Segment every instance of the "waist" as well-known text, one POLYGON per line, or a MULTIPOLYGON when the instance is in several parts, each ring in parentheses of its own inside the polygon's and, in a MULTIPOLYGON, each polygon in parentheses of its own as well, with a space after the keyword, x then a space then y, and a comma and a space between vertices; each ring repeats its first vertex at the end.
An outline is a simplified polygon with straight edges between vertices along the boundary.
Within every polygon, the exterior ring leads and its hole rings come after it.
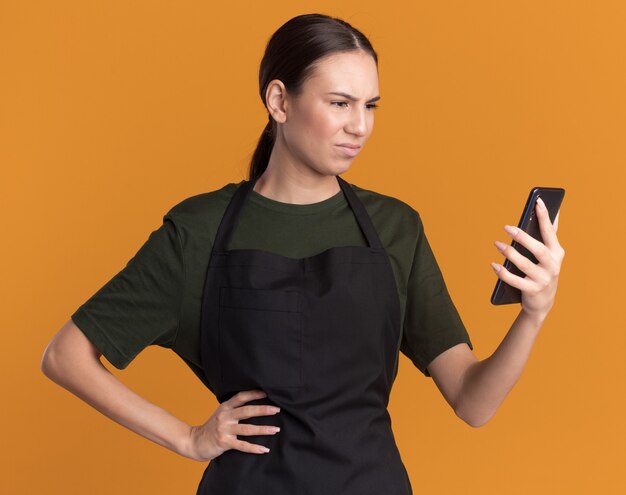
POLYGON ((280 432, 274 435, 238 436, 241 440, 268 447, 270 452, 263 454, 254 454, 231 449, 212 460, 203 475, 198 494, 225 495, 240 495, 258 493, 277 495, 328 495, 332 494, 353 495, 408 495, 412 493, 407 473, 400 456, 389 422, 383 420, 367 424, 354 423, 352 427, 340 432, 335 429, 324 429, 324 425, 315 421, 304 423, 289 415, 289 419, 283 419, 280 432))

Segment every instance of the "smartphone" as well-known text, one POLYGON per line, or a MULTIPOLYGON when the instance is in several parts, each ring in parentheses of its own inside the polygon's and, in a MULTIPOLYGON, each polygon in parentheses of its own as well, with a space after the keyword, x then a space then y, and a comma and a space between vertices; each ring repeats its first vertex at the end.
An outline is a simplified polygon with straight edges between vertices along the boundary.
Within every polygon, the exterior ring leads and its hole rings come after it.
MULTIPOLYGON (((539 221, 536 216, 535 206, 537 198, 541 197, 545 204, 548 211, 551 223, 553 223, 560 208, 565 192, 564 188, 540 187, 533 187, 530 192, 520 220, 518 226, 522 230, 541 242, 543 242, 540 232, 539 221)), ((521 290, 513 287, 498 278, 491 297, 491 303, 494 305, 500 305, 517 303, 521 303, 521 290)), ((522 245, 513 240, 511 245, 519 252, 537 265, 538 261, 532 253, 522 245)), ((512 273, 521 277, 525 278, 526 274, 517 267, 507 258, 505 258, 504 267, 512 273)))

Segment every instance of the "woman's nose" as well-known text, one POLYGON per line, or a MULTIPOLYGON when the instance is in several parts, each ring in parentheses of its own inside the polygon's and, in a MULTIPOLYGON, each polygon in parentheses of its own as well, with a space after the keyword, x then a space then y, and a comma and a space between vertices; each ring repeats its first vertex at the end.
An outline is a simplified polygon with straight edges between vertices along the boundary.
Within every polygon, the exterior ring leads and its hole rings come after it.
POLYGON ((367 119, 365 114, 366 110, 362 109, 360 110, 356 109, 351 114, 350 121, 348 125, 346 130, 351 133, 356 135, 363 136, 367 133, 367 119))

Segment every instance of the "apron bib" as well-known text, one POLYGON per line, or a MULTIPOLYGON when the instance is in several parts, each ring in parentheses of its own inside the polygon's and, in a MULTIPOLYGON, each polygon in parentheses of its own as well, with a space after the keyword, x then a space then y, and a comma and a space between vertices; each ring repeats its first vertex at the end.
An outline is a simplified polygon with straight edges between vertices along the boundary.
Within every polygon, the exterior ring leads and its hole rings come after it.
POLYGON ((242 390, 261 389, 268 396, 246 404, 271 404, 281 408, 279 414, 242 419, 240 423, 280 426, 281 431, 273 435, 240 435, 238 439, 270 448, 270 453, 257 454, 231 449, 210 461, 199 484, 197 495, 243 495, 260 494, 283 495, 412 495, 410 482, 396 445, 387 408, 393 382, 401 329, 399 297, 391 264, 365 208, 350 185, 340 177, 335 176, 367 240, 368 246, 342 246, 330 248, 311 257, 293 258, 258 249, 227 249, 242 208, 257 179, 243 182, 231 198, 217 231, 207 272, 202 301, 201 324, 201 357, 208 384, 220 404, 242 390))

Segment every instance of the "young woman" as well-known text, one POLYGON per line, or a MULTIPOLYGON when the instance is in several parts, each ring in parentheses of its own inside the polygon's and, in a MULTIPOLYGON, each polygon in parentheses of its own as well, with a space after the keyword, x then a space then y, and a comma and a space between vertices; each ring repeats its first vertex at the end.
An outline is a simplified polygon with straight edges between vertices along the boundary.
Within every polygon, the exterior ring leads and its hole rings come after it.
POLYGON ((278 29, 270 39, 260 66, 259 90, 269 118, 253 156, 248 179, 185 199, 173 207, 128 264, 79 308, 47 346, 41 366, 47 376, 123 426, 179 454, 208 464, 198 488, 197 494, 365 494, 407 495, 412 489, 393 436, 387 404, 397 370, 399 350, 426 376, 431 376, 456 415, 475 428, 489 421, 521 374, 536 337, 554 302, 563 251, 547 213, 540 203, 536 208, 545 245, 512 227, 506 231, 534 254, 540 263, 533 264, 509 246, 499 243, 499 250, 528 275, 523 279, 494 264, 498 277, 522 291, 521 311, 501 344, 487 360, 477 360, 467 332, 451 300, 417 211, 402 201, 346 182, 340 175, 348 169, 372 133, 376 103, 379 98, 377 55, 365 35, 344 21, 321 14, 297 15, 278 29), (100 363, 101 355, 121 370, 143 349, 153 343, 176 351, 216 397, 220 405, 203 425, 188 425, 126 387, 100 363))

